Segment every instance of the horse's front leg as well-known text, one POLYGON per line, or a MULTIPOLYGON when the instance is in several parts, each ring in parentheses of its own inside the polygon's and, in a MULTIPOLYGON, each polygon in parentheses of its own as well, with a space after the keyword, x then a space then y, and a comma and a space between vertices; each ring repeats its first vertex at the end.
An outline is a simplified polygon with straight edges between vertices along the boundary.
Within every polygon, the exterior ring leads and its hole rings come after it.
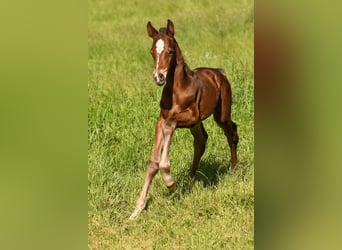
POLYGON ((146 170, 146 175, 144 184, 139 197, 137 200, 134 212, 131 214, 130 219, 135 219, 144 208, 146 204, 147 195, 149 187, 151 183, 159 168, 160 156, 161 150, 164 142, 163 135, 164 120, 160 119, 157 124, 155 132, 155 142, 153 152, 152 154, 146 170))
POLYGON ((173 123, 165 123, 162 130, 164 139, 163 150, 161 158, 159 165, 159 168, 161 172, 165 185, 170 189, 168 190, 174 191, 176 187, 176 183, 173 177, 171 176, 170 171, 170 167, 171 167, 169 159, 169 150, 172 136, 176 127, 176 123, 175 122, 173 123))

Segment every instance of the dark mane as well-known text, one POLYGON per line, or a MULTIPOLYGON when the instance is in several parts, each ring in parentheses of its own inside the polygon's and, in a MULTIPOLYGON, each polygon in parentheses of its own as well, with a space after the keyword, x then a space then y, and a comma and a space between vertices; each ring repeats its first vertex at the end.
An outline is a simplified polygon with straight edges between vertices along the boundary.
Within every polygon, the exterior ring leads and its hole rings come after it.
POLYGON ((159 29, 159 33, 162 34, 166 34, 167 32, 167 31, 166 27, 163 27, 159 29))
MULTIPOLYGON (((181 60, 184 66, 184 70, 186 71, 191 70, 190 68, 185 61, 183 57, 180 49, 176 40, 174 39, 178 48, 177 48, 179 52, 179 56, 181 57, 181 60)), ((159 30, 159 34, 167 34, 167 28, 165 27, 161 27, 159 30)))

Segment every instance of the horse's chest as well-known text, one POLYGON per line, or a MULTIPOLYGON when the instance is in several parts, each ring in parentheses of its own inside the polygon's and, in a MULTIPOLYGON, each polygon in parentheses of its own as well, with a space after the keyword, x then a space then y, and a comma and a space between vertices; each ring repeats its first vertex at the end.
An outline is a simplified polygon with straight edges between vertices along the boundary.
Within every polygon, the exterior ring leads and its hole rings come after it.
POLYGON ((194 101, 189 105, 180 105, 174 104, 171 109, 167 110, 163 109, 161 109, 161 116, 167 121, 171 123, 175 123, 177 128, 178 127, 190 127, 197 123, 200 119, 197 105, 194 101))

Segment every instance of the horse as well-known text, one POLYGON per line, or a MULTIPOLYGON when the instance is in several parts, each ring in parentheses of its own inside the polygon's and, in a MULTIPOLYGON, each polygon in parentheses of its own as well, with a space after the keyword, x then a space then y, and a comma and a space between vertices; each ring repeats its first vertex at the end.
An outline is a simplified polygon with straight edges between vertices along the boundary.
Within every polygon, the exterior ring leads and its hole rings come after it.
POLYGON ((169 150, 172 136, 176 128, 189 128, 194 139, 194 155, 192 165, 190 171, 190 176, 194 177, 201 158, 205 150, 208 135, 204 127, 202 122, 212 114, 216 122, 223 130, 228 142, 231 153, 230 170, 234 171, 237 161, 237 146, 239 138, 237 131, 237 125, 231 120, 231 112, 232 96, 230 84, 223 69, 215 68, 202 67, 191 70, 184 61, 180 48, 174 36, 175 32, 173 22, 168 19, 167 26, 159 29, 159 32, 153 27, 150 21, 147 24, 147 35, 153 39, 152 47, 150 51, 154 61, 153 79, 158 86, 164 86, 161 94, 159 119, 155 129, 155 141, 152 154, 146 169, 146 177, 140 195, 137 200, 134 212, 131 214, 130 219, 135 219, 146 206, 147 194, 151 183, 158 170, 160 170, 164 182, 170 191, 174 191, 176 187, 176 183, 170 172, 169 150))

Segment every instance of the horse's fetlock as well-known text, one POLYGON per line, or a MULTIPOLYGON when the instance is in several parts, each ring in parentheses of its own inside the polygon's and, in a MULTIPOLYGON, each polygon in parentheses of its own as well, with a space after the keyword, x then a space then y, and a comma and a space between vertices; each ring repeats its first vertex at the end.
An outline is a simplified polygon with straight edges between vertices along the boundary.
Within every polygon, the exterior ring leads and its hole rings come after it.
POLYGON ((170 168, 170 161, 165 161, 167 162, 160 162, 159 164, 159 168, 165 170, 171 169, 170 168))

